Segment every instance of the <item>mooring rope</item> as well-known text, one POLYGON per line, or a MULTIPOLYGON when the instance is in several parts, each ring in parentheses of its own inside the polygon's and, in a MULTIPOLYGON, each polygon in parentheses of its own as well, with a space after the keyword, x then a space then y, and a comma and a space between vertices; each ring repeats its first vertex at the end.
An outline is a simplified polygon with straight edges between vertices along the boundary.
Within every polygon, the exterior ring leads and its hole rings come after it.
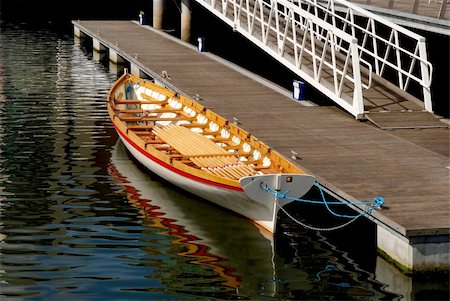
POLYGON ((330 202, 326 200, 323 190, 320 184, 316 182, 314 185, 318 188, 322 199, 321 201, 308 200, 300 198, 292 197, 288 195, 289 191, 281 192, 269 187, 265 183, 261 183, 261 188, 265 191, 273 195, 276 199, 276 203, 280 210, 281 210, 290 218, 295 222, 300 225, 311 230, 320 231, 331 231, 339 229, 344 227, 352 223, 362 216, 369 215, 373 210, 381 207, 384 203, 384 199, 381 197, 377 197, 371 202, 348 202, 352 205, 366 205, 367 209, 363 211, 356 215, 350 215, 340 214, 333 211, 329 205, 348 205, 348 203, 337 201, 330 202), (298 201, 306 203, 317 204, 323 204, 332 215, 339 217, 345 218, 349 218, 350 221, 337 226, 326 228, 315 227, 300 221, 294 217, 281 206, 277 200, 284 199, 294 201, 298 201))

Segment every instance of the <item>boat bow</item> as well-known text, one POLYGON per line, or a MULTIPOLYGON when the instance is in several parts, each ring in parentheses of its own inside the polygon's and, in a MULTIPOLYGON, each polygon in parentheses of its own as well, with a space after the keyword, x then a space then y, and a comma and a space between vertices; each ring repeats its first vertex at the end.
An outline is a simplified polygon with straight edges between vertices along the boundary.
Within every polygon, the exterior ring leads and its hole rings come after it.
POLYGON ((268 174, 264 175, 247 176, 240 179, 240 184, 246 195, 253 200, 268 207, 270 209, 272 209, 275 198, 281 207, 293 201, 291 199, 280 199, 275 195, 267 191, 271 189, 279 193, 286 193, 297 198, 300 198, 308 192, 314 184, 316 180, 315 176, 303 174, 268 174))

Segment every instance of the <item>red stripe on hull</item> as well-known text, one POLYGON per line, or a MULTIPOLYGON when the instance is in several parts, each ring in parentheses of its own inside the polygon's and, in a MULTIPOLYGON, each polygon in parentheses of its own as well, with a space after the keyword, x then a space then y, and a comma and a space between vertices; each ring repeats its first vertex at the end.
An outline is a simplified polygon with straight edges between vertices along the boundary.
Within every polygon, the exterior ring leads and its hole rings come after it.
POLYGON ((147 152, 141 148, 116 127, 115 123, 114 125, 117 133, 129 143, 134 148, 146 157, 161 166, 179 175, 201 183, 217 187, 234 191, 243 192, 243 189, 239 187, 236 187, 223 184, 197 177, 185 172, 178 169, 166 163, 151 155, 147 152))

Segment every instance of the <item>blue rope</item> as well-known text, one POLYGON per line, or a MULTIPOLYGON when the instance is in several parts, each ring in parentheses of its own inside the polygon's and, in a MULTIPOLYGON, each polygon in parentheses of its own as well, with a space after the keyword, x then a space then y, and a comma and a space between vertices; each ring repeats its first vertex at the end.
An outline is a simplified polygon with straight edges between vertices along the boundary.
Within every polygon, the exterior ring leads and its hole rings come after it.
POLYGON ((298 201, 306 203, 317 204, 324 204, 327 209, 331 214, 335 216, 344 218, 355 219, 361 216, 370 214, 373 210, 381 207, 384 203, 384 199, 381 197, 377 197, 371 202, 350 202, 350 204, 355 205, 367 205, 369 208, 362 212, 357 215, 349 215, 341 214, 337 213, 331 209, 329 205, 349 205, 346 203, 337 201, 335 202, 327 202, 323 190, 320 184, 316 182, 314 185, 318 188, 322 199, 321 201, 307 200, 305 199, 292 197, 288 196, 289 190, 282 193, 268 187, 266 183, 264 186, 261 182, 261 188, 267 192, 271 193, 274 196, 279 199, 284 199, 294 201, 298 201))
MULTIPOLYGON (((340 271, 339 270, 336 266, 330 264, 325 267, 325 269, 317 273, 316 276, 315 282, 320 282, 321 280, 320 274, 324 272, 336 271, 340 271)), ((343 282, 339 283, 328 283, 334 285, 341 287, 348 288, 352 287, 352 285, 350 283, 346 282, 343 282)))

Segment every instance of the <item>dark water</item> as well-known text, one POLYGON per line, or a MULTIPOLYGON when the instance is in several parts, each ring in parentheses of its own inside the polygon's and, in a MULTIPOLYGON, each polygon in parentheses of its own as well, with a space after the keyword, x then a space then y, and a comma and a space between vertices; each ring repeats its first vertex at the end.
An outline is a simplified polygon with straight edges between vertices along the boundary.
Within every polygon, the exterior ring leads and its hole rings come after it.
POLYGON ((448 300, 448 279, 431 277, 413 278, 404 275, 377 256, 375 248, 375 228, 362 220, 336 233, 318 233, 305 230, 285 217, 279 226, 280 230, 274 239, 265 236, 249 221, 197 199, 146 173, 128 155, 113 129, 107 115, 105 99, 107 92, 117 75, 106 62, 94 60, 91 50, 75 43, 69 21, 31 22, 2 18, 0 37, 0 300, 290 300, 448 300))

